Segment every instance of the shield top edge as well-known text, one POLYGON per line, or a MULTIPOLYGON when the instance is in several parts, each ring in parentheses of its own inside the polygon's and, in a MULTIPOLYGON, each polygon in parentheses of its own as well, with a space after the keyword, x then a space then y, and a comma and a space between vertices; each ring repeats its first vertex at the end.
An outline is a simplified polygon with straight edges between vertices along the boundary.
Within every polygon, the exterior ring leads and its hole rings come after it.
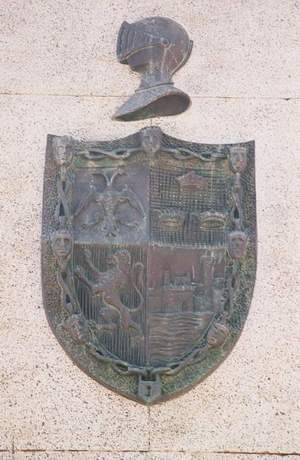
POLYGON ((144 127, 139 131, 126 137, 114 140, 100 141, 77 140, 70 136, 57 136, 52 134, 48 134, 47 139, 47 145, 59 148, 59 146, 71 148, 74 154, 78 156, 82 156, 89 160, 98 160, 106 157, 107 158, 119 160, 125 159, 136 153, 144 153, 151 157, 159 151, 170 154, 177 160, 183 160, 195 157, 201 160, 209 162, 227 158, 232 148, 246 148, 248 152, 254 152, 255 148, 255 144, 254 140, 243 142, 224 144, 211 144, 191 142, 172 137, 166 134, 158 126, 144 127))
MULTIPOLYGON (((114 144, 119 144, 123 145, 127 141, 137 141, 138 146, 141 137, 141 133, 146 132, 151 132, 153 130, 158 130, 161 134, 161 135, 165 140, 169 140, 175 143, 187 144, 190 148, 195 147, 214 147, 221 146, 219 147, 228 146, 228 147, 235 146, 244 146, 255 147, 255 140, 253 139, 237 142, 211 143, 193 142, 186 139, 182 139, 173 137, 162 131, 160 127, 156 126, 148 126, 150 127, 145 127, 136 132, 129 135, 121 138, 103 140, 91 139, 93 140, 83 139, 78 139, 70 135, 61 135, 50 133, 46 134, 47 143, 52 143, 54 139, 69 140, 72 144, 87 145, 101 144, 104 146, 108 146, 114 144)), ((141 150, 144 150, 142 145, 140 141, 141 150)))

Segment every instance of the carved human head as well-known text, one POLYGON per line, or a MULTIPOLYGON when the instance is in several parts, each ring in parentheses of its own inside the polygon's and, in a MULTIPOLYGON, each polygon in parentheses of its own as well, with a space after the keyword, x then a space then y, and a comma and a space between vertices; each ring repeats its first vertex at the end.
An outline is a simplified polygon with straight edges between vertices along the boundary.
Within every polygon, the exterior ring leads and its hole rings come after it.
POLYGON ((247 234, 241 231, 237 230, 229 233, 228 238, 228 252, 230 256, 234 259, 239 259, 243 257, 245 255, 247 242, 247 234))
POLYGON ((141 143, 142 147, 146 153, 150 154, 154 154, 160 149, 162 136, 162 132, 160 128, 158 127, 149 127, 142 129, 140 133, 141 137, 141 143))
POLYGON ((70 316, 69 316, 64 323, 64 326, 74 340, 79 343, 84 344, 88 342, 89 342, 90 337, 88 325, 87 321, 84 318, 82 314, 74 314, 70 316))
POLYGON ((62 229, 54 232, 51 238, 51 244, 53 252, 60 266, 65 268, 71 256, 72 246, 72 237, 71 233, 67 230, 62 229))
POLYGON ((57 137, 53 139, 53 147, 55 162, 56 162, 58 166, 67 166, 71 164, 72 160, 72 151, 70 147, 68 145, 68 138, 66 137, 57 137))
POLYGON ((230 164, 232 171, 236 173, 240 173, 243 172, 246 167, 247 163, 247 148, 244 146, 233 146, 231 147, 230 148, 230 154, 229 158, 230 164))
POLYGON ((223 345, 229 333, 228 327, 224 324, 220 323, 215 323, 209 330, 207 336, 207 342, 210 347, 215 347, 223 345))

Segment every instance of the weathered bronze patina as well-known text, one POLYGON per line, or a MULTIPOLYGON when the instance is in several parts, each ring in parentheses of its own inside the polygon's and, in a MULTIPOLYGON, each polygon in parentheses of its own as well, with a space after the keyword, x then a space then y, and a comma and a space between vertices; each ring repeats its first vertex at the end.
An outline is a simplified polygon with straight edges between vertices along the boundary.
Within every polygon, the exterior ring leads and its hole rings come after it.
POLYGON ((125 121, 144 119, 153 117, 179 114, 187 109, 190 104, 190 99, 188 95, 175 87, 172 81, 173 74, 186 63, 191 53, 192 45, 187 33, 182 26, 169 18, 159 17, 151 17, 131 24, 124 22, 120 29, 117 44, 117 56, 120 63, 129 65, 131 69, 141 74, 141 83, 135 94, 120 107, 114 115, 114 119, 125 121))
POLYGON ((48 136, 45 178, 43 223, 43 282, 45 306, 50 324, 59 341, 75 363, 94 379, 125 396, 146 404, 156 403, 172 397, 198 383, 214 370, 231 350, 242 330, 250 303, 255 277, 256 243, 255 187, 254 176, 254 142, 229 145, 209 145, 186 142, 167 136, 157 127, 148 127, 126 138, 109 142, 82 142, 68 137, 48 136))

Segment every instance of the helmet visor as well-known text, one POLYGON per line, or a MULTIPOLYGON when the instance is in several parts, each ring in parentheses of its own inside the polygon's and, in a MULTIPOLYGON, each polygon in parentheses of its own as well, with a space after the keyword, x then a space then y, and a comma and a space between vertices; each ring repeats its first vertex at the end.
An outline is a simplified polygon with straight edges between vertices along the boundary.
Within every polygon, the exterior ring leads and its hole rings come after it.
POLYGON ((122 25, 119 32, 118 36, 117 45, 117 57, 120 63, 126 64, 129 56, 142 49, 154 46, 161 45, 161 38, 155 35, 150 31, 145 30, 145 25, 141 24, 130 24, 125 21, 122 25))

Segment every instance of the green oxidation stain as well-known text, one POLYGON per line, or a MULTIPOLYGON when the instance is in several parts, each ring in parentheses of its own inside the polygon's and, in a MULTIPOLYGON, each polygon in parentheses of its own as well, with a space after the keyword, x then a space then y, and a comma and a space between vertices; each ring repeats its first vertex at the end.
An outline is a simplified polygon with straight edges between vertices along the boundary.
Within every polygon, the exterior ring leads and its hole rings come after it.
POLYGON ((215 349, 210 350, 206 357, 200 363, 185 367, 178 375, 173 377, 171 376, 162 376, 162 390, 163 394, 172 396, 178 392, 183 391, 192 386, 198 383, 208 375, 210 371, 214 370, 217 366, 228 354, 237 339, 237 334, 231 334, 228 338, 223 348, 215 349))
POLYGON ((77 344, 71 340, 66 340, 65 336, 61 334, 60 339, 64 344, 64 347, 69 354, 72 355, 76 352, 76 360, 81 368, 93 378, 110 388, 118 391, 121 393, 129 395, 133 395, 137 394, 137 378, 132 375, 124 375, 120 374, 114 370, 110 363, 102 362, 99 361, 91 355, 89 353, 85 348, 77 344))
POLYGON ((101 367, 97 366, 97 378, 101 379, 102 382, 108 386, 112 387, 122 393, 133 394, 133 395, 137 393, 137 378, 132 375, 123 375, 118 373, 114 370, 110 364, 105 363, 101 367))
POLYGON ((125 165, 124 160, 120 159, 121 160, 114 159, 108 158, 110 157, 98 159, 93 160, 85 158, 86 157, 80 155, 75 158, 74 163, 75 168, 81 169, 82 168, 95 168, 102 167, 100 168, 112 167, 112 165, 115 167, 120 167, 125 165))

